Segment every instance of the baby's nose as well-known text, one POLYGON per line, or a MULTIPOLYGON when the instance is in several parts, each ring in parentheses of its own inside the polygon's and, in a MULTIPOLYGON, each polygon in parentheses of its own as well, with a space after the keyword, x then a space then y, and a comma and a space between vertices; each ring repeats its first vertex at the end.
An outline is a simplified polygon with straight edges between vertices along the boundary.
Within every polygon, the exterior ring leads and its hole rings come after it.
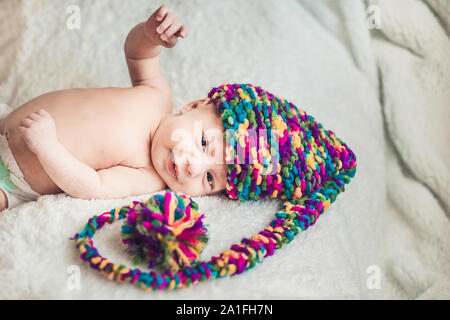
POLYGON ((199 158, 201 159, 195 159, 186 165, 186 170, 187 175, 192 178, 196 177, 204 172, 206 168, 206 165, 203 159, 199 158))
POLYGON ((177 151, 178 168, 182 168, 185 170, 181 170, 183 174, 188 177, 194 177, 200 174, 202 170, 202 161, 201 154, 191 149, 185 148, 177 151))

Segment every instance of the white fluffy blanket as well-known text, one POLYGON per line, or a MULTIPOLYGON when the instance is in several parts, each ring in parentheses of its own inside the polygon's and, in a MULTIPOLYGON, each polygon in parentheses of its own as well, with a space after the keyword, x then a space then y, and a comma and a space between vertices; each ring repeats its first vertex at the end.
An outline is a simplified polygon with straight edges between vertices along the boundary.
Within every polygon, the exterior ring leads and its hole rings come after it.
POLYGON ((448 143, 450 136, 448 125, 450 118, 450 63, 448 58, 450 53, 450 2, 445 0, 404 0, 400 1, 374 0, 368 4, 376 6, 381 14, 382 22, 380 32, 374 34, 373 46, 380 74, 381 94, 386 127, 389 139, 386 156, 388 201, 389 209, 387 213, 380 253, 383 257, 386 291, 392 297, 427 299, 441 298, 450 299, 450 149, 448 143))
MULTIPOLYGON (((165 50, 162 55, 162 72, 171 84, 177 108, 191 100, 205 96, 211 87, 226 82, 248 82, 259 85, 297 104, 348 143, 358 158, 357 175, 314 226, 251 270, 241 275, 215 280, 174 292, 143 292, 133 287, 109 281, 80 260, 73 242, 68 239, 81 229, 89 217, 149 196, 149 195, 124 199, 89 201, 71 198, 65 195, 43 196, 37 201, 0 213, 0 298, 79 299, 259 299, 417 297, 428 289, 429 296, 440 297, 444 293, 434 285, 448 273, 448 219, 425 185, 395 169, 399 157, 386 149, 382 108, 378 91, 377 64, 371 44, 370 32, 366 27, 366 5, 359 1, 248 1, 198 1, 165 1, 165 3, 190 27, 190 36, 172 50, 165 50), (377 266, 380 272, 380 290, 367 285, 377 266), (73 266, 79 266, 80 288, 70 286, 73 275, 73 266), (395 209, 386 198, 386 190, 399 194, 395 209), (408 210, 408 221, 399 208, 408 210), (409 199, 408 192, 414 192, 414 199, 409 199), (425 215, 433 210, 433 219, 425 215), (386 163, 390 174, 386 180, 386 163), (442 265, 435 269, 433 261, 442 265)), ((53 90, 75 87, 128 86, 129 82, 122 48, 127 32, 160 6, 160 2, 111 0, 83 1, 0 1, 0 30, 9 30, 0 34, 0 100, 14 108, 37 95, 53 90), (75 30, 66 29, 67 7, 74 4, 81 8, 81 29, 75 30)), ((270 222, 280 203, 275 200, 242 204, 219 197, 195 198, 206 216, 210 239, 202 255, 205 260, 260 230, 270 222)), ((98 249, 108 258, 131 265, 120 239, 120 223, 105 228, 96 235, 98 249)), ((431 167, 428 175, 438 169, 431 167)), ((440 178, 449 172, 441 172, 440 178)))

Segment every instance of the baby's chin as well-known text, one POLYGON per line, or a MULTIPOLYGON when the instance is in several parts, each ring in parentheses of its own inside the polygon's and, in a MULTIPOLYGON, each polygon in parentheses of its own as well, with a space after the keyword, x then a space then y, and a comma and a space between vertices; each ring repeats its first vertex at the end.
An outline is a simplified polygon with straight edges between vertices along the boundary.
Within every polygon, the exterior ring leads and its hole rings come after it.
POLYGON ((158 167, 160 168, 155 168, 157 173, 166 186, 166 188, 174 192, 180 192, 184 194, 190 195, 189 192, 189 188, 183 186, 178 183, 177 183, 176 179, 172 176, 170 172, 169 172, 164 168, 158 167))
POLYGON ((197 190, 191 190, 193 189, 188 186, 185 186, 177 184, 169 183, 166 182, 166 186, 169 187, 167 188, 174 192, 179 192, 188 196, 193 197, 203 196, 207 194, 205 194, 201 192, 195 191, 197 190))
POLYGON ((181 188, 180 188, 175 185, 170 181, 166 181, 168 180, 164 181, 164 182, 168 189, 169 189, 174 192, 181 192, 185 193, 183 191, 179 191, 183 189, 181 188))
POLYGON ((181 193, 188 196, 193 197, 202 196, 199 194, 193 193, 188 189, 190 188, 171 188, 169 185, 169 189, 174 192, 181 193))

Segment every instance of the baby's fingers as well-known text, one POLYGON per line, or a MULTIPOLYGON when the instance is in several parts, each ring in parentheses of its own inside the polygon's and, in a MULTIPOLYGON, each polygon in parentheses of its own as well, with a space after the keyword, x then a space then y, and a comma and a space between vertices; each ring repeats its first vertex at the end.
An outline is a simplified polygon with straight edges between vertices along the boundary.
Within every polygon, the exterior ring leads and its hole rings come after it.
POLYGON ((182 25, 177 34, 183 38, 184 40, 187 36, 188 34, 188 30, 186 26, 182 25))
POLYGON ((167 48, 172 48, 176 46, 177 42, 178 41, 176 36, 172 36, 168 41, 165 41, 165 45, 163 45, 167 48))
POLYGON ((29 119, 37 121, 40 120, 40 115, 36 113, 34 113, 34 112, 30 114, 26 117, 29 119))
POLYGON ((157 21, 162 21, 166 15, 168 11, 168 10, 167 6, 163 5, 155 12, 155 17, 157 21))
POLYGON ((165 32, 172 24, 175 19, 175 17, 172 13, 168 13, 165 18, 164 21, 160 24, 156 30, 159 34, 161 34, 165 32))
POLYGON ((27 132, 28 132, 28 130, 29 128, 22 125, 19 125, 17 128, 19 132, 21 132, 23 134, 27 132))
POLYGON ((21 119, 20 126, 22 126, 26 128, 30 128, 33 124, 33 120, 29 118, 26 118, 22 120, 21 119))
POLYGON ((37 114, 44 117, 48 117, 51 118, 51 115, 44 109, 40 109, 37 114))
POLYGON ((167 41, 180 29, 181 25, 181 23, 176 19, 172 25, 161 35, 161 39, 165 41, 167 41))

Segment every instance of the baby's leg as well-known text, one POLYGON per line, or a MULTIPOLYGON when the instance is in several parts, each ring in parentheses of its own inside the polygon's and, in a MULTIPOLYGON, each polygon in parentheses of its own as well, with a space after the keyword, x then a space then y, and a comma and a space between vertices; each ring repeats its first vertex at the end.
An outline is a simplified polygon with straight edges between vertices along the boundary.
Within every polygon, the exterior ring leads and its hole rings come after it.
POLYGON ((7 197, 5 193, 1 188, 0 191, 0 211, 1 211, 7 208, 8 206, 8 201, 7 197))

